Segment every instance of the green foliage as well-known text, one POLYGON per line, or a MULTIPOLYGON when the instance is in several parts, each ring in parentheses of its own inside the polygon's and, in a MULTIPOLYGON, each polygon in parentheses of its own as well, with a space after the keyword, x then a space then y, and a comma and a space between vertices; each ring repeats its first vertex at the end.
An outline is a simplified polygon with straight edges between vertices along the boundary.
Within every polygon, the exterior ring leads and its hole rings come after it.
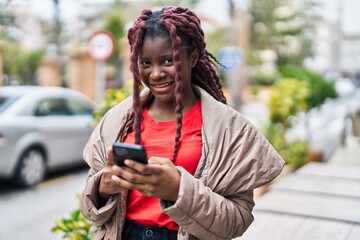
POLYGON ((278 152, 282 157, 286 156, 286 144, 285 133, 283 125, 278 123, 276 124, 272 122, 271 122, 267 125, 262 130, 265 136, 272 145, 278 152))
POLYGON ((124 31, 125 22, 121 17, 121 15, 116 12, 112 12, 107 16, 106 21, 105 29, 111 33, 114 36, 115 40, 115 48, 112 58, 113 61, 118 58, 121 50, 119 44, 119 40, 123 37, 125 36, 125 29, 124 31))
POLYGON ((119 39, 123 37, 125 35, 124 26, 124 22, 118 14, 112 13, 110 13, 106 20, 106 24, 105 29, 112 33, 115 38, 115 39, 119 39))
POLYGON ((277 78, 278 77, 276 73, 275 73, 264 71, 260 68, 255 68, 255 71, 253 76, 252 77, 252 82, 253 84, 257 84, 265 86, 269 86, 274 84, 277 78))
POLYGON ((309 95, 309 85, 307 82, 298 80, 293 78, 285 78, 279 80, 275 85, 275 90, 271 93, 268 105, 270 119, 270 123, 264 130, 264 134, 269 141, 288 164, 293 164, 296 166, 301 166, 307 163, 309 160, 308 154, 309 148, 307 141, 301 140, 287 141, 285 136, 288 130, 291 126, 291 118, 299 113, 308 109, 307 103, 309 95))
POLYGON ((102 118, 108 110, 124 100, 131 95, 130 91, 128 89, 124 88, 119 88, 121 89, 108 89, 106 93, 105 99, 100 103, 100 108, 95 111, 94 112, 95 124, 98 124, 102 118))
POLYGON ((334 82, 326 80, 323 76, 313 71, 300 67, 292 65, 283 65, 279 70, 284 78, 295 78, 309 84, 309 96, 307 102, 309 109, 321 106, 327 98, 336 98, 337 94, 335 88, 334 82))
POLYGON ((270 96, 268 104, 270 119, 273 123, 279 123, 283 124, 286 129, 290 127, 290 117, 295 115, 302 111, 308 110, 307 102, 309 94, 309 86, 307 82, 302 81, 292 78, 285 78, 279 80, 275 85, 275 89, 270 96))
POLYGON ((314 25, 310 22, 316 19, 316 15, 312 9, 315 6, 312 0, 303 1, 301 5, 296 5, 296 1, 290 0, 269 0, 265 1, 261 0, 250 0, 250 11, 252 22, 250 25, 250 55, 262 50, 270 49, 276 52, 277 56, 276 62, 278 66, 289 63, 301 66, 303 64, 303 60, 313 55, 312 43, 311 34, 314 30, 314 25))
POLYGON ((288 130, 291 126, 291 118, 301 112, 307 112, 312 108, 321 106, 327 98, 336 98, 336 93, 334 83, 325 79, 319 74, 304 68, 292 65, 286 65, 279 68, 283 78, 276 83, 274 92, 270 96, 268 105, 271 124, 264 130, 266 136, 286 162, 299 166, 303 165, 309 161, 308 153, 310 148, 307 142, 302 140, 297 140, 290 142, 286 141, 285 136, 288 130))
MULTIPOLYGON (((0 9, 0 26, 3 25, 3 26, 7 26, 14 23, 15 19, 15 16, 11 13, 4 13, 2 14, 0 9)), ((0 8, 3 7, 0 2, 0 8)))
POLYGON ((253 85, 251 86, 250 87, 250 93, 255 96, 259 95, 260 89, 259 85, 253 85))
POLYGON ((296 140, 288 143, 287 146, 287 155, 285 158, 288 163, 293 164, 300 167, 309 162, 309 152, 310 148, 308 142, 304 140, 300 140, 298 139, 296 140))
POLYGON ((90 222, 85 219, 83 215, 79 209, 75 209, 77 210, 72 211, 69 217, 67 218, 63 218, 60 220, 56 221, 56 226, 50 230, 54 233, 62 232, 63 234, 62 238, 72 240, 92 240, 93 238, 93 234, 98 230, 92 226, 90 222))
POLYGON ((265 136, 272 145, 277 151, 282 158, 284 159, 287 164, 291 164, 297 167, 303 166, 305 164, 309 162, 309 157, 308 153, 310 148, 308 142, 304 140, 297 139, 293 141, 287 141, 285 138, 286 131, 282 123, 276 123, 271 122, 262 130, 265 136))
POLYGON ((35 82, 35 75, 38 68, 44 55, 44 51, 26 51, 22 49, 18 43, 14 42, 5 42, 3 51, 3 55, 4 65, 3 64, 4 73, 12 77, 17 77, 21 84, 30 84, 35 82))

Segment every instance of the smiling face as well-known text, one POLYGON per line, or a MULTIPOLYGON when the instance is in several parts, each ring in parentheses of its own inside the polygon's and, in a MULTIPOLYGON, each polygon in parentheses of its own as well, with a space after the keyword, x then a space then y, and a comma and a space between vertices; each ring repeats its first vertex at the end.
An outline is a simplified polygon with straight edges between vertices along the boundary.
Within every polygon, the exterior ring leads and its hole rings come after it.
MULTIPOLYGON (((175 81, 176 73, 175 63, 173 60, 173 53, 171 43, 169 37, 145 37, 142 48, 140 52, 138 62, 140 78, 155 96, 155 104, 158 103, 175 106, 175 81)), ((180 55, 182 81, 183 85, 183 99, 187 99, 187 97, 193 97, 193 93, 191 87, 191 69, 195 66, 197 59, 197 51, 193 51, 189 56, 184 48, 180 55)))

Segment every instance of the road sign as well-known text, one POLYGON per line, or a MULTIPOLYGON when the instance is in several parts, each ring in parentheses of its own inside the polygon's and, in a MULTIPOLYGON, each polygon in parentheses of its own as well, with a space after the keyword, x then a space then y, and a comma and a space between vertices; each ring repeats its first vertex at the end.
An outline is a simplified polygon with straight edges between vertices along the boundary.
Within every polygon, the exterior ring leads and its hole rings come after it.
POLYGON ((111 56, 114 51, 115 47, 115 42, 114 38, 111 33, 110 33, 106 31, 99 31, 101 32, 97 32, 90 37, 88 41, 87 48, 88 51, 92 58, 93 58, 98 61, 103 61, 107 60, 111 56))
POLYGON ((239 48, 238 47, 228 46, 229 47, 224 47, 221 49, 220 50, 218 59, 220 63, 226 67, 222 69, 226 71, 231 71, 239 69, 242 63, 242 54, 239 48))

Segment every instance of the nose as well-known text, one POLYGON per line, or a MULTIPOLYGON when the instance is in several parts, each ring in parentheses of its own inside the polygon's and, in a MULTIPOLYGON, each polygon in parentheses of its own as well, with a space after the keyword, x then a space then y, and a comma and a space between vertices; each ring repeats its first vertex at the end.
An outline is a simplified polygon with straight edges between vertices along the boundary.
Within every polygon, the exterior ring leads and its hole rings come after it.
POLYGON ((161 69, 161 67, 157 66, 153 66, 151 70, 150 77, 150 79, 153 79, 151 80, 156 81, 162 78, 162 76, 163 78, 165 74, 161 69))

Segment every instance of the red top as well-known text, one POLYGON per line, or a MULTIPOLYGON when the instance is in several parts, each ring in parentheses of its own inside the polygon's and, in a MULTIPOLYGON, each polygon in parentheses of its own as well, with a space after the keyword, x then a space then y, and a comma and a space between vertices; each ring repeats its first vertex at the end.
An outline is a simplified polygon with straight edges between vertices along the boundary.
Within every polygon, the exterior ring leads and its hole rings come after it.
MULTIPOLYGON (((202 124, 201 105, 199 100, 188 112, 184 114, 182 122, 183 122, 181 132, 180 144, 176 158, 174 162, 175 166, 181 166, 190 173, 194 174, 200 159, 202 151, 202 143, 201 130, 202 124)), ((141 139, 141 143, 145 148, 147 152, 147 157, 155 156, 172 159, 175 141, 176 128, 177 126, 176 120, 168 122, 155 122, 149 115, 147 109, 144 109, 143 114, 144 120, 142 124, 141 139)), ((161 211, 159 199, 146 196, 135 190, 130 190, 128 195, 126 219, 133 220, 140 224, 148 226, 155 226, 166 227, 172 230, 178 230, 179 226, 169 217, 161 211)), ((134 132, 130 132, 125 139, 125 143, 134 143, 134 132)))

